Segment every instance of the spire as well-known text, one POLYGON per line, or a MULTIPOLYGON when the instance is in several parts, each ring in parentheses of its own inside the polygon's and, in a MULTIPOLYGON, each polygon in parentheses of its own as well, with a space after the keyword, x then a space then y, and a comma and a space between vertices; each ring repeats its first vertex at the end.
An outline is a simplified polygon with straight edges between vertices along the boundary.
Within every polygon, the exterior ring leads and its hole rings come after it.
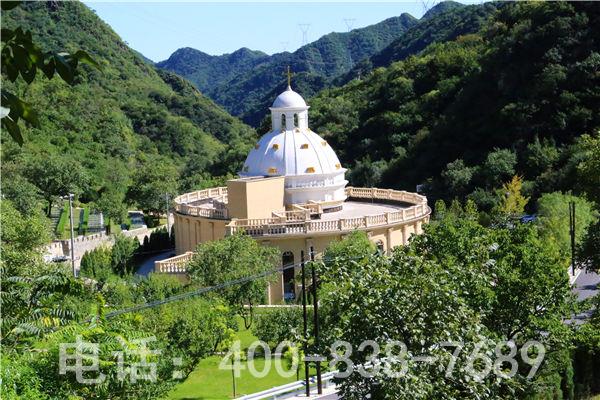
POLYGON ((288 64, 287 69, 287 84, 288 82, 287 89, 290 90, 291 90, 291 78, 292 74, 290 70, 290 66, 288 64))

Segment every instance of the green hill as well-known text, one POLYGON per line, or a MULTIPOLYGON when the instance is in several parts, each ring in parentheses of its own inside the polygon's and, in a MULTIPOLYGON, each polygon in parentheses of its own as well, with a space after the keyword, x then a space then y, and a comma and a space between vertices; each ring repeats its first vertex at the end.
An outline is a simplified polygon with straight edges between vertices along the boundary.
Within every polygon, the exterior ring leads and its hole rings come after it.
POLYGON ((180 49, 167 60, 157 65, 180 74, 193 82, 210 97, 235 115, 241 116, 243 120, 256 126, 266 114, 264 106, 268 101, 274 87, 283 85, 285 81, 284 70, 289 65, 295 73, 307 74, 315 86, 306 87, 309 94, 314 93, 323 88, 327 80, 349 70, 354 63, 375 54, 401 35, 407 29, 418 21, 407 13, 370 26, 345 33, 330 33, 292 53, 287 52, 275 54, 267 58, 262 57, 262 53, 242 49, 230 55, 213 57, 192 49, 180 49), (239 57, 240 64, 232 64, 228 59, 240 51, 244 55, 239 57), (233 71, 237 67, 238 72, 233 71))
POLYGON ((494 14, 501 4, 495 3, 486 3, 479 5, 471 5, 467 6, 449 1, 438 4, 426 13, 415 25, 410 28, 399 38, 379 52, 358 64, 350 71, 337 78, 334 83, 338 86, 355 78, 364 76, 377 67, 386 67, 396 61, 400 61, 423 50, 432 43, 439 43, 453 40, 462 35, 478 32, 482 27, 494 14))
POLYGON ((226 54, 218 56, 212 56, 192 48, 181 48, 176 51, 166 60, 155 64, 160 68, 174 72, 184 77, 194 84, 197 88, 203 92, 210 90, 220 83, 226 82, 230 80, 235 76, 250 70, 259 64, 268 60, 269 56, 263 52, 242 48, 230 54, 226 54))
POLYGON ((21 149, 3 133, 3 188, 8 194, 35 193, 30 184, 53 186, 56 191, 75 190, 83 202, 97 201, 109 188, 123 196, 129 192, 129 197, 121 201, 135 203, 142 196, 133 194, 151 175, 162 184, 164 191, 174 192, 202 185, 203 179, 236 171, 254 140, 255 132, 205 97, 187 82, 173 74, 157 70, 126 45, 113 30, 80 2, 29 2, 2 14, 2 27, 20 26, 31 31, 36 42, 46 50, 86 50, 103 66, 100 71, 82 66, 73 87, 56 78, 49 80, 40 73, 29 87, 21 79, 14 84, 3 82, 6 87, 18 93, 38 110, 40 117, 40 128, 26 128, 26 144, 21 149), (45 183, 39 181, 45 167, 48 176, 45 183), (69 171, 67 176, 58 175, 64 168, 69 171))
POLYGON ((413 190, 420 183, 432 198, 472 197, 486 210, 494 205, 496 189, 514 174, 523 175, 525 192, 534 198, 542 192, 557 190, 582 190, 577 167, 586 152, 582 134, 596 135, 600 124, 600 40, 600 8, 590 3, 553 3, 509 3, 502 7, 478 34, 463 36, 454 41, 434 44, 418 55, 376 70, 364 80, 355 80, 342 87, 326 90, 310 100, 312 126, 336 148, 344 164, 352 168, 349 180, 356 185, 400 187, 413 190))

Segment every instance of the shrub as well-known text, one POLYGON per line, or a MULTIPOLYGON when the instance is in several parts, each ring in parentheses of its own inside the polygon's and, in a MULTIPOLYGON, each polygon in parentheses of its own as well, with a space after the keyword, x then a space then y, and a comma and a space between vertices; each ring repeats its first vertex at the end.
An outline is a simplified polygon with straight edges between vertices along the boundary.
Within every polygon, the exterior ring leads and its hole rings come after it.
POLYGON ((253 334, 259 339, 267 343, 274 348, 281 342, 286 340, 293 341, 297 340, 298 336, 302 331, 302 309, 299 307, 280 307, 267 310, 257 315, 255 323, 252 329, 253 334))

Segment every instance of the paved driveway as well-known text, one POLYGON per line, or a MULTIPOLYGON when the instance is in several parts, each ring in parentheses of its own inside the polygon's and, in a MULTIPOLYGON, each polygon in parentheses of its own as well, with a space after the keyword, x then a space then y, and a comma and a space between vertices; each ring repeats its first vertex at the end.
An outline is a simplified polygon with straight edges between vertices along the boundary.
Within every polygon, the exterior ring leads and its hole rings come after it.
MULTIPOLYGON (((596 273, 583 270, 579 274, 576 279, 573 286, 573 291, 576 295, 578 300, 581 301, 592 297, 598 294, 600 290, 600 275, 596 273)), ((592 310, 576 315, 572 320, 567 321, 570 323, 581 324, 583 321, 591 316, 592 310)))

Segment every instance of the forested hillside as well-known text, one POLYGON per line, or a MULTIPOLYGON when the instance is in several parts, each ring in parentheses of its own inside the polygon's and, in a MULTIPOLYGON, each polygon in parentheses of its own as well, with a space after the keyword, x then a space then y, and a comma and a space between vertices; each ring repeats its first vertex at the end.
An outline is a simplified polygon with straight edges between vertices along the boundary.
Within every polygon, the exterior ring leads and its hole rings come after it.
POLYGON ((256 126, 266 114, 265 104, 272 100, 271 93, 274 87, 283 85, 285 81, 285 68, 289 65, 295 73, 302 74, 296 78, 305 81, 306 94, 311 95, 324 87, 327 80, 346 72, 358 61, 377 53, 401 35, 407 29, 416 23, 417 19, 407 14, 402 14, 373 25, 345 33, 330 33, 292 53, 287 52, 279 53, 262 60, 254 53, 255 58, 250 59, 249 51, 245 51, 240 64, 232 65, 230 58, 240 51, 228 55, 210 59, 204 53, 179 50, 166 61, 159 63, 160 66, 178 73, 192 81, 210 97, 235 115, 241 116, 243 120, 256 126), (210 81, 206 81, 207 74, 219 68, 224 69, 222 73, 211 75, 210 81), (235 74, 229 74, 230 66, 240 70, 235 74), (250 63, 261 61, 249 69, 250 63))
POLYGON ((589 2, 507 3, 479 33, 459 37, 454 41, 431 45, 421 54, 376 70, 364 80, 355 80, 340 88, 326 90, 310 100, 312 126, 336 148, 343 162, 351 168, 351 183, 357 185, 406 188, 412 190, 419 183, 432 199, 473 198, 484 211, 497 205, 499 197, 496 191, 515 174, 524 177, 523 192, 534 199, 541 193, 557 190, 572 190, 598 196, 599 176, 588 160, 598 154, 600 118, 600 8, 589 2))
POLYGON ((176 51, 166 60, 155 64, 160 68, 174 72, 184 77, 194 84, 197 88, 203 92, 213 89, 219 84, 231 80, 234 76, 246 73, 258 64, 268 61, 269 56, 261 51, 254 51, 246 48, 242 48, 230 54, 226 54, 218 56, 213 56, 192 48, 181 48, 176 51))
POLYGON ((2 135, 3 179, 3 195, 26 209, 45 196, 50 203, 52 198, 73 190, 83 202, 94 202, 109 213, 124 209, 126 204, 150 210, 164 204, 164 193, 173 194, 202 185, 205 179, 236 171, 254 139, 255 132, 202 95, 187 82, 173 74, 156 70, 133 51, 103 22, 84 5, 78 2, 29 2, 2 14, 2 26, 10 28, 19 26, 32 32, 34 40, 45 50, 66 51, 84 49, 102 66, 101 71, 82 66, 74 84, 70 86, 57 78, 49 80, 40 73, 30 86, 19 79, 15 85, 3 80, 3 84, 32 104, 39 114, 41 126, 25 128, 25 145, 20 147, 6 136, 2 135))
POLYGON ((476 5, 465 5, 450 1, 445 1, 430 9, 416 24, 406 31, 403 35, 379 52, 355 65, 353 69, 337 78, 333 84, 338 86, 360 76, 364 76, 377 67, 386 67, 396 61, 400 61, 425 49, 430 44, 454 40, 459 36, 478 32, 487 21, 494 15, 497 8, 501 7, 503 3, 487 3, 476 5))

